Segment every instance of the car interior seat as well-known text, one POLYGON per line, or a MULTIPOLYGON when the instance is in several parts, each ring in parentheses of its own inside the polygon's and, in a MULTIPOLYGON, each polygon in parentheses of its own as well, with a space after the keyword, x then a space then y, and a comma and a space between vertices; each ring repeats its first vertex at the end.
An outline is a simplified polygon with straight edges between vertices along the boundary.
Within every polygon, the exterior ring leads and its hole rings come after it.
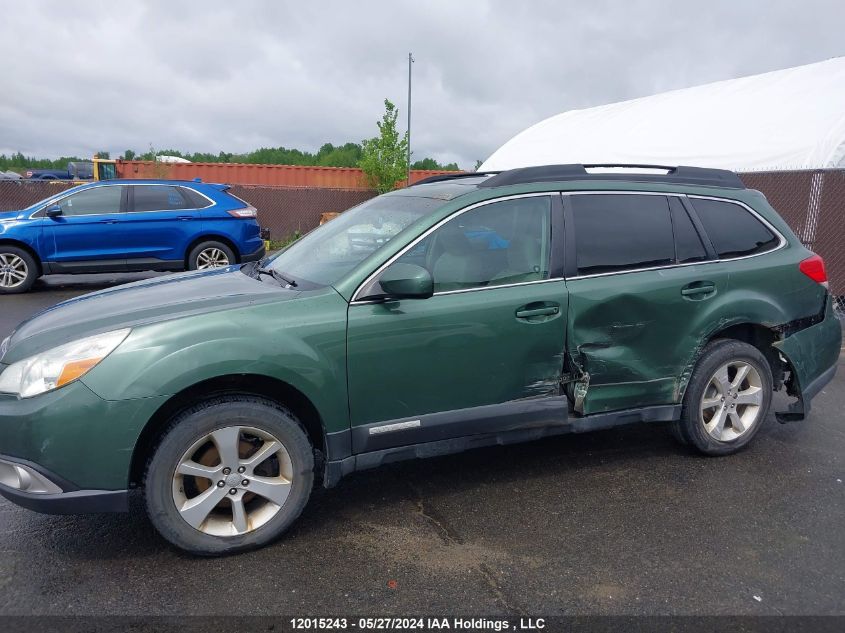
POLYGON ((482 263, 465 233, 463 228, 456 223, 449 223, 437 235, 438 246, 444 250, 435 261, 432 269, 435 291, 446 291, 479 286, 483 284, 482 263))
POLYGON ((512 239, 507 250, 507 264, 505 268, 494 275, 491 284, 499 285, 539 280, 545 278, 539 264, 541 257, 541 246, 537 240, 522 237, 512 239))

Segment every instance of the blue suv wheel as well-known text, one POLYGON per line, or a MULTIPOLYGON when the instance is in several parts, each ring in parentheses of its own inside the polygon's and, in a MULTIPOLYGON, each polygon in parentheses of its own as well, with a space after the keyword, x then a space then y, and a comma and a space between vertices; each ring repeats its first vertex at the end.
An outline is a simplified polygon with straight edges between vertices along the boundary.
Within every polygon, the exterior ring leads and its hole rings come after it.
POLYGON ((199 244, 192 250, 188 258, 188 267, 192 270, 204 270, 225 267, 238 262, 233 251, 226 245, 217 241, 207 241, 199 244))
POLYGON ((19 248, 5 244, 0 246, 0 294, 9 294, 25 292, 29 290, 39 275, 37 263, 29 252, 19 248))

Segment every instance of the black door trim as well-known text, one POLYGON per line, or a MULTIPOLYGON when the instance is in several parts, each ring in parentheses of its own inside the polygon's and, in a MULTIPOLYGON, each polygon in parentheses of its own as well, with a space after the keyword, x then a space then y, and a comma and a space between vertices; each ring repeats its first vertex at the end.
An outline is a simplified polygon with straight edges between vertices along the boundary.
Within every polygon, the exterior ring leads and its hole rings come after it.
POLYGON ((678 198, 681 204, 694 226, 704 246, 707 253, 707 261, 713 261, 719 259, 718 255, 712 242, 694 208, 688 198, 684 196, 678 198))
POLYGON ((352 427, 351 432, 353 453, 362 453, 400 446, 436 441, 456 437, 494 432, 503 432, 512 430, 566 424, 568 417, 568 400, 565 395, 521 400, 398 419, 352 427))
POLYGON ((89 274, 119 272, 170 271, 179 271, 184 270, 184 260, 165 260, 154 258, 115 258, 117 259, 85 260, 65 262, 46 262, 42 264, 45 274, 89 274))
MULTIPOLYGON (((680 417, 681 404, 653 406, 585 416, 575 416, 558 423, 519 426, 508 429, 503 428, 496 432, 488 425, 487 432, 459 437, 426 441, 365 452, 354 455, 344 454, 343 449, 350 450, 350 430, 327 434, 328 460, 325 465, 323 484, 327 488, 335 485, 345 476, 357 471, 373 468, 392 462, 453 454, 476 448, 530 441, 561 434, 586 432, 607 429, 618 426, 644 422, 662 422, 676 420, 680 417)), ((367 425, 367 429, 376 425, 367 425)))

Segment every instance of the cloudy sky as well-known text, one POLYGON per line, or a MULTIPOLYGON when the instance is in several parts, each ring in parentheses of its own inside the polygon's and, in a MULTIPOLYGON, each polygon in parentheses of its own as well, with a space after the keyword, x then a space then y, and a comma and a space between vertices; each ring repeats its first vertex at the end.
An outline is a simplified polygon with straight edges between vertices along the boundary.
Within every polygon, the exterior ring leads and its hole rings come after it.
POLYGON ((63 2, 0 0, 0 44, 5 62, 0 100, 0 153, 19 151, 35 156, 89 155, 99 148, 119 153, 169 147, 190 151, 246 151, 265 145, 315 150, 326 141, 338 144, 374 136, 385 96, 397 103, 403 122, 407 103, 407 52, 415 53, 412 140, 415 158, 428 156, 470 167, 527 126, 556 113, 845 55, 845 2, 834 0, 582 1, 561 0, 360 2, 205 1, 63 2))

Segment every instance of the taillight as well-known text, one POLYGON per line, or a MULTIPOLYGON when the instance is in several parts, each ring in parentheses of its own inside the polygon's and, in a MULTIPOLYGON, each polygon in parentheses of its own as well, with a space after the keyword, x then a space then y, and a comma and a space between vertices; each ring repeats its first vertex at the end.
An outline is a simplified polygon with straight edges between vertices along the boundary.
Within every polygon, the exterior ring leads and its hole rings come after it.
POLYGON ((829 287, 828 280, 823 259, 818 255, 814 254, 814 255, 801 261, 799 265, 799 270, 811 279, 827 288, 829 287))
POLYGON ((248 206, 241 208, 226 211, 231 215, 237 218, 257 218, 257 211, 255 207, 248 205, 248 206))

